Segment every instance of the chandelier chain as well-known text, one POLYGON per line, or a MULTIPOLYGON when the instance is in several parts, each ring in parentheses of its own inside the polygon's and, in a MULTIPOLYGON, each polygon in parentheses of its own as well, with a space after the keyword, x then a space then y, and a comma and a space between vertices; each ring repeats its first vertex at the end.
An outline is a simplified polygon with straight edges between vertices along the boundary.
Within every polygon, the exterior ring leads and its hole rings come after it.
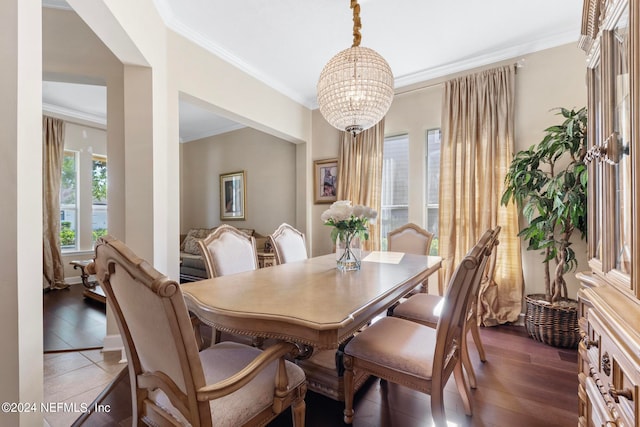
POLYGON ((353 21, 354 25, 353 30, 353 42, 352 47, 356 47, 360 45, 361 39, 360 29, 362 28, 361 24, 360 13, 360 6, 356 0, 351 0, 350 7, 353 11, 353 21))

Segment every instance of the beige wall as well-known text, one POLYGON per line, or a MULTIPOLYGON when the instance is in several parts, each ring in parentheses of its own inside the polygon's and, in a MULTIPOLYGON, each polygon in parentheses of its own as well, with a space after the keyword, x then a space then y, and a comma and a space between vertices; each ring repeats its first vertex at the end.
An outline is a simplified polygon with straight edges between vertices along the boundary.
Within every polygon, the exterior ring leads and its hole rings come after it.
MULTIPOLYGON (((319 110, 313 110, 312 140, 319 142, 312 145, 312 149, 310 154, 311 158, 308 165, 312 165, 312 161, 331 158, 337 158, 339 150, 340 132, 327 123, 322 116, 319 110)), ((311 226, 311 256, 318 256, 332 252, 333 246, 330 236, 331 229, 320 221, 320 217, 323 211, 329 208, 329 204, 313 204, 313 174, 311 169, 307 175, 309 183, 307 187, 308 198, 311 209, 309 210, 311 226)))
POLYGON ((250 128, 239 130, 187 143, 181 144, 181 233, 186 233, 190 227, 212 227, 220 224, 220 174, 241 171, 246 171, 246 221, 224 221, 234 226, 244 228, 251 228, 264 235, 268 235, 284 221, 296 227, 296 146, 291 143, 250 128))
MULTIPOLYGON (((515 135, 515 151, 525 149, 541 140, 545 128, 558 122, 552 109, 556 107, 580 107, 586 105, 585 55, 575 44, 570 44, 520 57, 484 68, 511 63, 524 58, 524 66, 518 69, 516 80, 515 135)), ((409 220, 420 224, 424 224, 424 152, 425 136, 428 129, 440 127, 443 90, 443 82, 455 76, 449 76, 398 90, 401 94, 396 95, 385 122, 385 135, 408 134, 410 147, 410 177, 409 220)), ((314 144, 312 155, 313 159, 337 156, 339 134, 326 124, 318 112, 314 110, 313 123, 313 141, 323 141, 322 145, 314 144)), ((540 260, 537 253, 528 252, 525 245, 522 249, 526 294, 545 291, 540 260)), ((326 205, 312 205, 312 229, 317 235, 312 247, 314 256, 331 251, 331 241, 319 218, 326 205)), ((579 260, 579 269, 586 269, 586 243, 577 241, 574 247, 579 260)), ((569 295, 575 297, 579 285, 572 274, 568 274, 569 295)), ((478 70, 470 70, 459 75, 470 73, 478 70)))
MULTIPOLYGON (((516 150, 523 150, 540 141, 544 135, 544 128, 563 122, 562 117, 558 117, 553 109, 560 107, 575 108, 586 106, 587 100, 585 54, 574 43, 561 47, 526 56, 525 66, 519 69, 517 74, 515 127, 516 131, 516 150)), ((544 293, 544 281, 540 255, 535 251, 526 251, 526 242, 523 242, 522 247, 525 294, 536 293, 544 293)), ((573 241, 578 263, 578 271, 588 269, 587 258, 587 247, 585 241, 579 241, 579 234, 575 233, 573 241)), ((568 283, 568 295, 575 299, 579 284, 572 272, 565 276, 568 283)))

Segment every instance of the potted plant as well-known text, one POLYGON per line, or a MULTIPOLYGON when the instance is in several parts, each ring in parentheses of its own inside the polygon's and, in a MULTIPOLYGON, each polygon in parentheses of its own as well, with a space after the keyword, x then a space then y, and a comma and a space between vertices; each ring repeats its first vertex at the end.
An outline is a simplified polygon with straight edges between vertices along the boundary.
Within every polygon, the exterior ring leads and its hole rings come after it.
POLYGON ((519 236, 528 241, 528 250, 540 250, 543 256, 545 284, 545 294, 526 295, 527 309, 525 324, 529 333, 535 339, 559 347, 575 347, 578 341, 577 302, 568 297, 564 275, 578 266, 571 240, 574 232, 579 232, 581 238, 585 239, 587 228, 587 170, 584 159, 587 149, 587 116, 586 109, 572 110, 561 108, 559 113, 565 120, 560 124, 546 128, 544 137, 540 143, 517 153, 511 163, 505 179, 505 188, 501 201, 503 205, 514 201, 526 220, 528 225, 521 229, 519 236))

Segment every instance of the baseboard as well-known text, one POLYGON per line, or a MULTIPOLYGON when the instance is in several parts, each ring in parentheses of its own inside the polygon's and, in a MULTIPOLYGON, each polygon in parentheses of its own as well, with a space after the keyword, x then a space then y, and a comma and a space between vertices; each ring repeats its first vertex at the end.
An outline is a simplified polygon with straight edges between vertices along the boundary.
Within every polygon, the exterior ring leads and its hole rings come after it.
POLYGON ((524 321, 525 317, 525 314, 524 313, 520 313, 518 317, 518 319, 515 323, 515 325, 519 326, 523 326, 525 325, 524 321))
POLYGON ((69 285, 83 284, 80 276, 74 276, 72 277, 65 277, 65 283, 69 285))
MULTIPOLYGON (((71 285, 78 284, 82 284, 82 278, 79 276, 73 276, 69 277, 65 277, 65 283, 71 285)), ((90 282, 94 282, 97 280, 95 276, 91 274, 88 278, 89 283, 90 282)))
POLYGON ((121 335, 106 335, 103 342, 103 346, 102 353, 110 353, 114 352, 120 354, 120 358, 119 363, 126 363, 127 361, 126 355, 121 335))

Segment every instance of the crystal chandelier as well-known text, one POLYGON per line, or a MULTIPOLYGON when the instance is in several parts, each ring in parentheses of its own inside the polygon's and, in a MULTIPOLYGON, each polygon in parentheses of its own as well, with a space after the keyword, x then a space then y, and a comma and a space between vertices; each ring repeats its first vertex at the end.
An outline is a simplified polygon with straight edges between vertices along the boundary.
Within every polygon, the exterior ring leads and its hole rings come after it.
POLYGON ((349 132, 355 135, 379 122, 387 112, 393 99, 394 81, 392 72, 388 64, 383 57, 373 50, 365 47, 360 47, 361 36, 360 7, 356 0, 351 0, 350 6, 353 10, 353 46, 336 54, 323 68, 317 86, 317 95, 320 112, 331 125, 341 130, 349 132))

